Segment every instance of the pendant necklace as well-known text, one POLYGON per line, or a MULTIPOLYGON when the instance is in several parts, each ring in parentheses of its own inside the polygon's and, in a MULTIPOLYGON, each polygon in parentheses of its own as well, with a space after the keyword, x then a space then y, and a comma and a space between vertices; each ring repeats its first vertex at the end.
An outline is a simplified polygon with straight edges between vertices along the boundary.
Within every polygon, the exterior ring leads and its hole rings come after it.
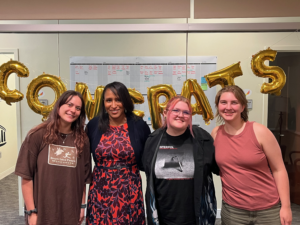
POLYGON ((60 133, 59 136, 61 139, 63 143, 64 144, 66 140, 66 139, 68 136, 69 135, 73 133, 67 134, 60 133))

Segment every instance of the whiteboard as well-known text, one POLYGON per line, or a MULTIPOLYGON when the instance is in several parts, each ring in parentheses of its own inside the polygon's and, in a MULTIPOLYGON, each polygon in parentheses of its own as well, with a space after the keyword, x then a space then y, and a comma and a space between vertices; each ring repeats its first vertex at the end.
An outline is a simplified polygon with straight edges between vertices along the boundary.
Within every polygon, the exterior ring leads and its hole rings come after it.
MULTIPOLYGON (((96 88, 101 85, 105 86, 107 84, 116 81, 121 82, 129 88, 134 88, 143 94, 145 101, 142 105, 135 105, 135 109, 137 109, 145 111, 144 119, 150 126, 151 122, 147 99, 147 88, 155 85, 164 84, 168 84, 172 85, 177 94, 180 94, 184 82, 188 79, 196 79, 199 84, 205 83, 204 75, 216 71, 217 65, 217 56, 189 56, 186 60, 186 56, 144 57, 95 57, 75 56, 70 58, 70 87, 74 90, 77 82, 82 82, 87 84, 92 95, 93 95, 96 88)), ((200 125, 210 133, 215 126, 215 121, 211 121, 210 125, 206 126, 202 118, 202 115, 195 115, 193 118, 193 124, 200 125)), ((214 100, 216 93, 216 87, 208 88, 207 86, 207 90, 203 89, 209 101, 214 113, 215 113, 214 100)), ((163 96, 162 95, 160 102, 164 101, 163 96)), ((192 96, 192 103, 195 103, 195 101, 192 96)))

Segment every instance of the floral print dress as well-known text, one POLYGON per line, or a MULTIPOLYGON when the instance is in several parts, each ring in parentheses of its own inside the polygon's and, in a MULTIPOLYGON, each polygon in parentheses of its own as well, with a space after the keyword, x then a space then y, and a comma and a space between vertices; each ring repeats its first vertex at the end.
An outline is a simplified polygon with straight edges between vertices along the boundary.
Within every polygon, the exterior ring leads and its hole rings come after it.
POLYGON ((145 217, 142 190, 142 184, 133 149, 130 142, 128 130, 128 125, 125 124, 120 126, 112 126, 103 134, 99 143, 95 151, 96 160, 93 175, 93 180, 89 192, 86 222, 89 225, 96 225, 100 224, 111 225, 141 225, 145 224, 145 217), (100 168, 103 167, 114 167, 118 165, 128 165, 131 164, 136 164, 128 168, 114 169, 100 168))

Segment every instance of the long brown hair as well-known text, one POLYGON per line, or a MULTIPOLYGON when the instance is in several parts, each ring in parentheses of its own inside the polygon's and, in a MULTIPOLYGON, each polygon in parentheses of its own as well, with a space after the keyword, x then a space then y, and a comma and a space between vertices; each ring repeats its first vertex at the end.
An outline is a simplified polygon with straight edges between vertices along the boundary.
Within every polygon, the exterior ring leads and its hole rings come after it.
POLYGON ((231 86, 226 86, 220 90, 217 94, 215 98, 215 106, 217 110, 216 115, 216 117, 219 122, 223 122, 223 118, 220 115, 218 110, 218 106, 220 99, 221 95, 226 92, 230 92, 234 94, 238 101, 244 108, 243 112, 241 112, 241 117, 244 122, 247 122, 248 120, 248 111, 247 102, 246 96, 244 92, 239 86, 233 85, 231 86))
POLYGON ((47 120, 30 130, 26 138, 28 138, 33 133, 41 129, 41 128, 45 128, 46 132, 43 138, 43 144, 49 144, 56 143, 58 139, 59 127, 59 123, 60 117, 58 113, 61 106, 68 103, 74 96, 78 96, 81 100, 82 103, 80 115, 71 125, 71 128, 74 133, 75 137, 75 145, 78 150, 78 159, 83 151, 85 139, 87 138, 86 134, 84 131, 84 125, 86 117, 85 110, 85 106, 83 98, 81 94, 77 92, 72 90, 67 90, 69 91, 64 92, 56 102, 52 111, 51 111, 47 120))

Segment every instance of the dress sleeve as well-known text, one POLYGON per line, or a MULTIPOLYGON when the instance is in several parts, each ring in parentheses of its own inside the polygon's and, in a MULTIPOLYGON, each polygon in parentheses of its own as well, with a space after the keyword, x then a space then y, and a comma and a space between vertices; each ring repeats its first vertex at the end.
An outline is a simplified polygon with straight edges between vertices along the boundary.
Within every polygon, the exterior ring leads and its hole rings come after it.
POLYGON ((32 180, 34 176, 35 171, 36 171, 38 155, 42 146, 43 132, 40 130, 36 131, 36 132, 26 136, 25 140, 22 144, 18 157, 15 172, 15 174, 25 179, 27 179, 32 180))
POLYGON ((85 182, 86 184, 90 184, 92 182, 91 163, 91 158, 90 147, 90 143, 88 138, 87 137, 85 142, 84 149, 84 157, 85 163, 84 161, 85 169, 85 182))

